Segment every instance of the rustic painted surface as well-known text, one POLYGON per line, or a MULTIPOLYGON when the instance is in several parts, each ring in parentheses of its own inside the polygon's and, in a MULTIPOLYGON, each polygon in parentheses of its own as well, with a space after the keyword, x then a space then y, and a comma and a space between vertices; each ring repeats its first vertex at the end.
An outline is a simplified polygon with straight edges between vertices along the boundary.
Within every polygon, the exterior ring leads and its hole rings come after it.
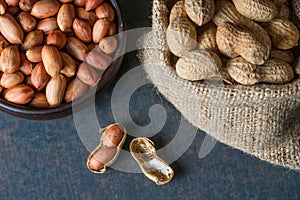
MULTIPOLYGON (((30 121, 13 117, 0 112, 0 199, 134 199, 172 199, 176 198, 185 199, 294 199, 300 199, 300 173, 271 165, 219 143, 215 147, 211 153, 202 160, 197 157, 200 147, 205 135, 203 132, 199 131, 190 148, 175 162, 171 164, 176 174, 171 182, 163 186, 157 186, 141 174, 135 174, 118 171, 110 168, 105 175, 92 174, 85 166, 86 159, 89 153, 78 136, 72 116, 50 121, 30 121)), ((168 114, 168 119, 162 132, 152 138, 159 148, 169 142, 177 131, 180 118, 180 114, 154 90, 151 84, 141 88, 134 93, 130 106, 132 118, 137 124, 144 125, 149 123, 148 110, 150 106, 156 103, 161 103, 165 108, 168 114)), ((127 29, 150 26, 150 19, 151 1, 128 1, 120 0, 119 2, 125 18, 127 29)), ((113 88, 112 85, 105 93, 97 98, 96 110, 101 127, 114 123, 110 107, 110 99, 113 88)), ((119 77, 131 68, 139 64, 136 55, 136 51, 126 55, 119 77)), ((129 143, 132 138, 129 137, 123 148, 128 149, 129 143)))

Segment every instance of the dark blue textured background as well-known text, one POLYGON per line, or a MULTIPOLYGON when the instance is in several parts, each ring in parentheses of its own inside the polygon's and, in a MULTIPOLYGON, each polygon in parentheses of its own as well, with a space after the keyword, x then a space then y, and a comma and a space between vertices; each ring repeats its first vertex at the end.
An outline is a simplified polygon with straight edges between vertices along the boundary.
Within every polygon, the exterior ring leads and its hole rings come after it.
MULTIPOLYGON (((87 170, 85 163, 89 153, 81 141, 77 133, 72 116, 50 121, 30 121, 13 117, 0 112, 0 199, 130 199, 134 198, 141 199, 172 199, 176 198, 193 199, 300 199, 300 173, 272 165, 247 155, 222 144, 218 143, 210 154, 205 159, 199 159, 197 155, 205 134, 199 131, 190 148, 175 162, 171 165, 175 171, 175 177, 171 182, 163 186, 157 186, 141 174, 134 174, 122 172, 109 168, 106 174, 100 175, 94 174, 87 170)), ((149 123, 148 110, 153 103, 161 102, 167 111, 169 117, 163 131, 153 138, 158 144, 162 145, 167 142, 177 130, 180 115, 171 104, 166 101, 154 91, 152 86, 148 85, 136 91, 130 103, 133 120, 138 124, 145 125, 149 123)), ((120 0, 119 3, 126 22, 127 29, 150 26, 151 0, 130 1, 120 0)), ((110 97, 112 92, 113 84, 105 93, 97 98, 96 110, 101 126, 103 127, 113 122, 110 106, 110 97)), ((119 77, 131 68, 139 64, 135 52, 126 54, 119 77)), ((128 149, 128 140, 125 145, 128 149)))

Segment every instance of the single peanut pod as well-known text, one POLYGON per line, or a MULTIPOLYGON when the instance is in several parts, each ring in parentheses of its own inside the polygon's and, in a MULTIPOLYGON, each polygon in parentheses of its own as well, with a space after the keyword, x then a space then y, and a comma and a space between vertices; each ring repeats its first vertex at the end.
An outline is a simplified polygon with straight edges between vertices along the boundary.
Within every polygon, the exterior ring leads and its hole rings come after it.
POLYGON ((224 22, 218 26, 216 36, 216 40, 219 50, 225 55, 231 58, 237 57, 239 54, 249 62, 255 64, 261 65, 268 59, 270 52, 270 47, 265 45, 265 38, 260 38, 250 29, 246 25, 240 24, 235 24, 228 22, 224 22))
POLYGON ((1 67, 1 71, 5 73, 13 73, 19 70, 20 66, 20 55, 18 49, 14 46, 8 46, 1 52, 0 63, 1 67))
POLYGON ((119 145, 123 138, 126 133, 125 132, 124 127, 119 124, 113 124, 105 128, 100 140, 103 146, 108 147, 116 147, 119 145))
POLYGON ((108 55, 102 52, 97 50, 98 49, 94 49, 87 54, 86 58, 86 62, 93 67, 100 70, 105 70, 109 67, 112 62, 112 58, 108 55))
POLYGON ((185 4, 183 0, 178 0, 173 6, 171 9, 169 18, 169 22, 171 22, 176 18, 180 17, 184 18, 188 18, 188 16, 186 12, 185 5, 183 4, 185 4))
POLYGON ((76 17, 83 20, 87 21, 91 27, 93 26, 98 19, 98 18, 94 12, 92 11, 87 11, 83 8, 79 7, 80 8, 76 8, 76 17))
POLYGON ((24 35, 23 31, 21 27, 16 21, 13 16, 12 16, 9 14, 5 14, 1 16, 0 17, 0 27, 2 27, 0 30, 1 33, 10 43, 15 44, 21 44, 23 41, 24 35), (6 28, 3 28, 4 27, 6 28))
POLYGON ((3 73, 2 77, 1 75, 1 79, 0 83, 2 87, 3 86, 5 88, 9 88, 23 82, 24 78, 24 76, 22 72, 18 71, 17 72, 11 73, 3 73))
POLYGON ((86 63, 86 62, 82 62, 78 67, 77 72, 76 74, 79 79, 86 84, 91 86, 95 86, 97 84, 100 79, 99 75, 98 74, 95 69, 86 63))
POLYGON ((92 41, 92 31, 90 25, 86 22, 80 19, 76 18, 73 22, 73 29, 75 34, 78 38, 84 42, 89 43, 92 41))
POLYGON ((48 74, 52 77, 58 74, 59 74, 60 71, 62 67, 62 61, 61 56, 58 50, 55 46, 47 45, 45 45, 42 49, 41 53, 42 57, 42 61, 46 70, 48 74))
POLYGON ((290 50, 284 50, 276 49, 272 49, 271 53, 270 54, 270 58, 282 60, 282 61, 286 62, 291 65, 294 61, 294 56, 292 51, 290 50))
POLYGON ((50 77, 47 72, 42 62, 39 62, 34 68, 31 75, 31 82, 33 86, 38 90, 36 91, 41 91, 47 84, 50 78, 50 77))
POLYGON ((198 44, 201 49, 211 50, 212 51, 216 53, 218 53, 218 47, 216 41, 216 35, 217 29, 215 25, 211 22, 208 23, 204 25, 199 28, 198 37, 198 44))
POLYGON ((96 8, 95 12, 97 17, 100 19, 104 19, 110 22, 113 22, 114 21, 115 13, 113 8, 109 3, 105 2, 103 2, 100 6, 96 8))
POLYGON ((115 52, 117 48, 118 44, 117 39, 115 37, 111 36, 110 37, 106 37, 102 39, 99 43, 99 46, 102 51, 107 54, 110 54, 115 52))
POLYGON ((73 77, 76 73, 76 63, 71 56, 70 57, 67 53, 63 52, 60 52, 60 53, 62 60, 62 70, 61 68, 60 73, 66 76, 67 77, 73 77))
POLYGON ((53 107, 59 105, 63 100, 66 87, 66 80, 64 76, 60 74, 56 74, 55 76, 51 77, 46 87, 46 91, 45 92, 47 100, 50 106, 53 107))
POLYGON ((65 33, 60 30, 54 30, 50 32, 47 37, 47 42, 46 40, 47 45, 52 45, 58 48, 58 49, 62 49, 65 45, 67 41, 67 38, 65 33))
POLYGON ((0 34, 0 55, 1 53, 2 52, 4 48, 8 47, 10 45, 6 39, 2 36, 0 34))
POLYGON ((295 46, 297 46, 299 38, 299 31, 297 27, 291 22, 289 20, 275 19, 271 21, 270 21, 265 24, 266 25, 265 29, 269 35, 272 41, 272 45, 276 48, 286 50, 286 49, 290 49, 295 46))
POLYGON ((218 69, 222 66, 222 62, 218 55, 212 52, 201 49, 197 50, 192 51, 178 59, 177 63, 176 64, 176 71, 179 77, 191 81, 197 81, 207 79, 209 79, 219 74, 219 70, 218 69))
POLYGON ((48 18, 57 14, 59 10, 60 6, 60 4, 55 0, 39 0, 41 1, 37 1, 33 6, 30 14, 35 17, 41 19, 48 18))
POLYGON ((276 59, 269 59, 262 65, 255 65, 250 63, 241 57, 236 57, 238 58, 230 59, 227 63, 227 70, 230 76, 236 81, 241 84, 246 85, 253 85, 257 83, 263 82, 275 84, 282 84, 288 82, 292 80, 294 76, 294 72, 292 67, 287 63, 283 61, 276 59))
POLYGON ((5 91, 4 98, 5 99, 8 101, 18 104, 26 104, 30 102, 33 97, 34 93, 34 91, 32 88, 25 84, 19 84, 9 88, 5 91))
POLYGON ((116 123, 108 126, 104 128, 99 131, 102 135, 100 139, 100 143, 89 155, 86 163, 89 170, 94 173, 101 174, 105 172, 107 167, 113 164, 118 157, 122 147, 124 144, 127 136, 125 127, 124 127, 120 124, 116 123))
POLYGON ((30 75, 32 72, 34 66, 33 63, 32 63, 29 61, 24 53, 20 53, 20 57, 21 61, 19 70, 25 75, 30 75))
POLYGON ((45 94, 43 93, 35 93, 32 99, 29 104, 29 106, 39 108, 46 108, 50 107, 49 103, 48 102, 45 94))
POLYGON ((26 11, 28 12, 29 10, 30 12, 33 6, 38 0, 20 0, 19 2, 19 6, 21 10, 26 11))
POLYGON ((27 58, 30 62, 37 63, 42 61, 42 56, 41 54, 43 46, 36 46, 34 47, 33 47, 27 50, 25 54, 27 58))
POLYGON ((179 57, 180 57, 186 54, 186 53, 195 49, 197 45, 197 33, 195 28, 191 21, 187 18, 179 17, 171 21, 167 29, 166 35, 167 37, 167 43, 170 50, 173 54, 179 57))
POLYGON ((43 34, 42 30, 41 30, 38 29, 34 30, 28 33, 25 37, 24 43, 22 44, 21 49, 22 51, 26 51, 30 48, 32 48, 32 47, 41 45, 43 41, 43 34))
POLYGON ((5 14, 7 7, 7 5, 5 1, 4 0, 0 0, 0 15, 1 15, 5 14))
POLYGON ((199 26, 201 26, 209 22, 213 16, 215 12, 215 8, 214 1, 210 0, 185 0, 185 6, 186 12, 190 19, 194 22, 199 26))
POLYGON ((19 4, 19 0, 5 0, 6 4, 9 6, 18 6, 19 4))
POLYGON ((88 87, 88 86, 79 79, 75 78, 77 79, 73 79, 67 86, 64 99, 65 102, 70 102, 79 98, 87 91, 88 87))
POLYGON ((245 17, 240 14, 235 7, 230 1, 226 0, 217 0, 219 1, 215 1, 215 14, 212 19, 214 23, 218 26, 223 23, 225 22, 229 22, 235 24, 243 24, 243 25, 248 27, 249 30, 252 30, 255 35, 256 38, 260 38, 260 41, 263 42, 266 47, 268 47, 268 51, 272 50, 271 49, 272 43, 271 45, 271 40, 268 34, 260 25, 245 17))
POLYGON ((71 28, 73 23, 73 21, 75 18, 75 9, 73 5, 71 4, 63 4, 60 8, 58 13, 57 16, 57 22, 60 29, 60 30, 65 31, 71 28))
POLYGON ((74 5, 77 7, 84 7, 85 5, 85 0, 74 0, 74 5))
POLYGON ((168 163, 167 163, 158 156, 157 157, 155 146, 154 148, 154 143, 149 139, 144 137, 140 137, 132 140, 129 147, 130 148, 130 152, 132 156, 137 162, 144 175, 158 185, 162 185, 167 183, 173 179, 174 173, 173 169, 170 167, 168 163))
POLYGON ((49 34, 50 32, 54 30, 59 29, 57 22, 57 18, 55 17, 52 17, 44 19, 40 21, 39 21, 37 25, 37 29, 38 29, 42 30, 45 34, 49 34))
POLYGON ((22 28, 25 32, 29 32, 33 30, 36 26, 36 19, 27 12, 23 12, 19 13, 17 17, 18 21, 20 24, 22 28))
POLYGON ((117 151, 115 147, 113 148, 104 147, 97 149, 88 159, 87 166, 91 171, 100 172, 100 170, 103 174, 102 170, 106 171, 107 170, 103 168, 115 157, 117 151))
POLYGON ((98 19, 94 25, 92 33, 93 41, 95 43, 99 43, 101 39, 105 37, 107 35, 110 23, 107 21, 103 19, 99 19, 99 21, 98 19))
POLYGON ((236 8, 239 12, 239 13, 248 18, 255 21, 262 22, 266 22, 271 20, 275 18, 277 14, 277 8, 275 4, 272 1, 268 0, 233 0, 233 2, 236 8))
POLYGON ((86 0, 85 3, 85 7, 86 11, 88 11, 92 10, 96 8, 102 4, 104 0, 86 0))
POLYGON ((116 34, 117 32, 117 28, 115 23, 111 23, 109 26, 108 33, 107 34, 108 36, 112 36, 116 34))
POLYGON ((87 46, 81 41, 78 38, 74 37, 68 37, 67 40, 66 49, 69 54, 73 56, 77 59, 80 60, 85 60, 87 51, 87 46))

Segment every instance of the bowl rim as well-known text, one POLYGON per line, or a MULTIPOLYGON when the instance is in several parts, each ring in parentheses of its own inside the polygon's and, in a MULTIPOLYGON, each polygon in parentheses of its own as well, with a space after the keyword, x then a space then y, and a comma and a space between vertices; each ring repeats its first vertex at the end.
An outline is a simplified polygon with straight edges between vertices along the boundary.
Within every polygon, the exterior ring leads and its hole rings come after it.
MULTIPOLYGON (((27 105, 21 105, 10 102, 6 100, 2 97, 0 99, 0 111, 16 117, 25 119, 34 120, 48 120, 61 118, 72 114, 73 112, 72 106, 76 106, 76 110, 81 109, 89 103, 89 99, 99 96, 102 92, 108 88, 110 84, 114 81, 120 69, 124 56, 126 45, 126 32, 121 34, 117 34, 118 40, 119 41, 117 50, 114 54, 113 61, 107 69, 103 73, 101 79, 96 86, 92 87, 81 97, 73 101, 61 104, 55 107, 44 108, 40 108, 30 107, 27 105)), ((113 7, 116 13, 116 17, 117 33, 125 32, 125 26, 124 19, 119 6, 116 0, 107 0, 113 7)))

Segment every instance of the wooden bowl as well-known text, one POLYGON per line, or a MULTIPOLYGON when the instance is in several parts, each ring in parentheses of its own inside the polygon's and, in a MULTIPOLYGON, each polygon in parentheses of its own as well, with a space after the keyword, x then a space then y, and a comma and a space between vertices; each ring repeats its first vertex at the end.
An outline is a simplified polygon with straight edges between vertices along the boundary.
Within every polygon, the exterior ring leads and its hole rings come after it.
MULTIPOLYGON (((0 98, 0 111, 7 113, 14 116, 26 119, 37 120, 44 120, 55 119, 67 116, 72 113, 72 107, 81 108, 85 106, 89 99, 94 98, 106 89, 113 81, 116 77, 118 73, 123 59, 123 55, 125 50, 126 44, 126 39, 125 34, 117 34, 116 37, 118 40, 118 48, 115 53, 112 64, 108 67, 102 75, 101 79, 97 85, 91 88, 80 98, 71 102, 63 103, 56 107, 44 108, 40 108, 30 107, 27 105, 20 105, 9 102, 2 98, 0 98)), ((113 7, 115 11, 116 16, 115 20, 117 27, 117 33, 125 31, 124 22, 120 9, 116 0, 107 0, 113 7)))

